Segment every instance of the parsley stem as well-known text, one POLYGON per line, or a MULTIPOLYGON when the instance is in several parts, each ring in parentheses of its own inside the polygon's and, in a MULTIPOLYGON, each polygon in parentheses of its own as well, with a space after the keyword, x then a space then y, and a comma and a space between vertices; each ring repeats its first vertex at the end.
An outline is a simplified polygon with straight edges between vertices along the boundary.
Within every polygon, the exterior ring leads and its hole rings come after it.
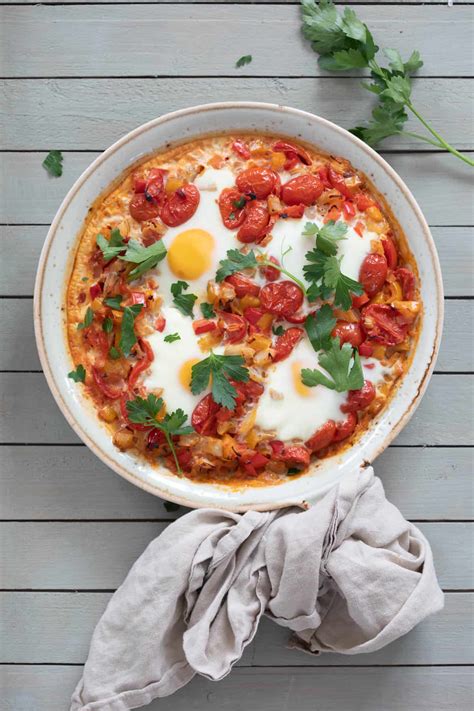
POLYGON ((444 148, 464 162, 471 166, 474 166, 474 161, 467 156, 458 151, 443 139, 441 135, 434 129, 427 122, 409 101, 406 106, 420 121, 431 134, 438 140, 440 147, 444 148))
POLYGON ((303 282, 296 277, 288 271, 283 267, 265 258, 259 261, 259 266, 262 265, 272 267, 284 274, 296 283, 300 288, 303 292, 306 297, 307 293, 307 289, 303 282))
POLYGON ((443 148, 442 144, 439 143, 439 142, 417 133, 408 131, 400 131, 399 135, 411 136, 412 137, 427 143, 434 146, 438 148, 443 148))
POLYGON ((177 457, 175 447, 170 435, 165 429, 162 430, 164 434, 170 449, 173 456, 177 471, 179 475, 182 475, 182 471, 177 457))

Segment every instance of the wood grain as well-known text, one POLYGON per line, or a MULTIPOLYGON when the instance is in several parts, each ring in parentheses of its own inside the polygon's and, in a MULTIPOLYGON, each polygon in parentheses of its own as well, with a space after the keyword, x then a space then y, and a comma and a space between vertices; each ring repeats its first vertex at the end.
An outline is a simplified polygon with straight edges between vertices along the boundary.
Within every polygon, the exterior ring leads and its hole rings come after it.
MULTIPOLYGON (((181 5, 118 5, 112 14, 107 6, 89 5, 86 13, 82 6, 3 6, 0 11, 0 21, 4 27, 3 44, 3 77, 168 76, 240 76, 320 76, 329 73, 319 70, 316 56, 307 42, 302 42, 299 6, 277 5, 269 6, 247 5, 244 12, 238 5, 188 5, 184 13, 181 5), (235 61, 246 52, 253 52, 252 64, 242 69, 235 69, 235 61), (26 35, 29 39, 28 52, 18 53, 17 48, 26 35), (278 51, 281 47, 292 49, 284 52, 278 51)), ((367 23, 376 39, 383 36, 384 46, 398 48, 405 57, 416 47, 423 57, 424 65, 418 74, 422 76, 470 76, 472 69, 469 51, 442 52, 432 37, 443 37, 443 47, 469 47, 471 42, 472 6, 431 6, 429 15, 422 6, 405 5, 402 14, 397 6, 385 6, 382 14, 376 5, 359 5, 358 12, 360 19, 367 23)))
MULTIPOLYGON (((102 150, 142 123, 174 110, 211 101, 232 101, 238 98, 283 104, 321 115, 346 128, 358 125, 369 119, 372 104, 371 96, 363 89, 359 78, 348 79, 338 78, 294 79, 248 77, 244 78, 175 78, 168 79, 90 79, 0 80, 0 120, 4 125, 0 140, 0 150, 49 150, 51 146, 63 150, 102 150), (38 112, 38 106, 48 107, 47 112, 38 112)), ((414 94, 418 111, 430 119, 434 128, 442 133, 443 137, 457 147, 465 150, 474 148, 474 137, 466 128, 466 120, 474 101, 472 79, 417 79, 414 83, 414 94)), ((432 146, 409 136, 400 135, 384 141, 384 150, 432 150, 432 146)), ((420 131, 419 122, 413 118, 405 125, 408 131, 420 131)))

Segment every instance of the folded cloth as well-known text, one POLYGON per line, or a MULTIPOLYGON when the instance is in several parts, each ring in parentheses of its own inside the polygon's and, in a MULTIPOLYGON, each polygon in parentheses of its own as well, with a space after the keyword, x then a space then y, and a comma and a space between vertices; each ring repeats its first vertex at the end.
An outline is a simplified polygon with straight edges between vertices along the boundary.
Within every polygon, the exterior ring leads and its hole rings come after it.
POLYGON ((311 653, 332 652, 351 654, 376 651, 409 631, 423 618, 443 607, 443 596, 436 579, 430 547, 423 534, 386 500, 381 482, 369 467, 346 478, 307 511, 293 507, 270 512, 240 514, 211 509, 194 510, 173 523, 147 547, 109 603, 94 632, 83 675, 72 697, 71 711, 125 711, 150 703, 154 698, 167 696, 186 684, 197 673, 213 680, 223 679, 255 635, 262 614, 294 632, 293 645, 311 653))

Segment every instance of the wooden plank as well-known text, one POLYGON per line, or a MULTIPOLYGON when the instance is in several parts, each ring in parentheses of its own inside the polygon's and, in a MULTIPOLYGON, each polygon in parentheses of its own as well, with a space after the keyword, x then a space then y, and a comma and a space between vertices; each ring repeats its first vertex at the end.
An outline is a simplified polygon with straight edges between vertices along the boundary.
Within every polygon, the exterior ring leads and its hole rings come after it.
MULTIPOLYGON (((146 707, 148 711, 199 711, 216 708, 222 711, 239 711, 243 708, 256 709, 260 711, 286 711, 291 708, 300 711, 340 711, 345 708, 354 711, 381 711, 381 697, 384 711, 463 711, 472 707, 473 685, 472 670, 467 667, 432 667, 408 668, 384 667, 359 669, 337 668, 322 668, 315 673, 313 669, 251 669, 235 668, 228 677, 217 683, 197 677, 175 695, 156 700, 146 707)), ((81 670, 76 667, 56 666, 8 666, 3 668, 3 711, 64 711, 68 706, 72 692, 81 675, 81 670)))
MULTIPOLYGON (((17 447, 13 445, 1 448, 2 466, 0 470, 0 520, 103 519, 172 519, 188 510, 182 507, 178 513, 167 512, 162 501, 132 485, 111 471, 85 447, 17 447)), ((465 520, 472 517, 473 495, 472 477, 473 451, 467 448, 429 448, 420 453, 417 448, 390 448, 376 460, 375 471, 382 479, 388 499, 398 507, 407 518, 426 520, 465 520)))
MULTIPOLYGON (((7 444, 23 443, 34 444, 77 444, 80 440, 69 426, 54 402, 41 373, 2 373, 0 377, 0 410, 6 415, 0 423, 0 442, 7 444), (27 404, 23 409, 18 406, 19 393, 27 393, 27 404), (40 404, 40 408, 34 406, 35 402, 40 404)), ((438 445, 451 446, 471 444, 472 436, 471 428, 473 376, 460 375, 435 375, 421 404, 414 416, 395 442, 399 445, 438 445)))
MULTIPOLYGON (((278 79, 246 78, 200 78, 146 79, 0 80, 0 118, 5 127, 0 140, 0 150, 48 150, 52 145, 63 150, 102 150, 138 125, 171 111, 210 101, 232 101, 238 96, 250 100, 281 103, 321 115, 346 128, 352 128, 370 117, 371 97, 361 86, 359 78, 278 79), (49 107, 38 115, 37 106, 49 107), (74 131, 70 131, 72 113, 74 117, 74 131)), ((465 117, 469 115, 474 101, 472 79, 417 79, 414 88, 417 109, 432 122, 433 127, 449 142, 462 149, 474 149, 474 138, 466 129, 465 117)), ((432 150, 432 146, 409 136, 400 135, 384 142, 384 149, 401 149, 432 150)), ((410 119, 406 131, 419 131, 420 125, 416 119, 410 119)))
MULTIPOLYGON (((32 296, 37 265, 41 248, 47 232, 47 226, 0 226, 0 296, 32 296), (21 269, 11 269, 12 257, 21 252, 21 269)), ((471 266, 474 255, 474 244, 472 229, 459 227, 433 227, 432 232, 439 254, 443 275, 445 296, 474 296, 474 283, 471 266)))
MULTIPOLYGON (((412 664, 466 664, 474 662, 473 637, 474 594, 468 593, 447 593, 444 610, 428 618, 407 636, 376 653, 353 656, 326 654, 316 657, 286 648, 290 632, 267 619, 262 620, 255 640, 246 650, 238 666, 331 666, 407 665, 412 664)), ((86 658, 91 635, 112 594, 103 593, 5 593, 0 593, 4 620, 3 639, 10 640, 1 653, 1 663, 83 663, 86 658)))
MULTIPOLYGON (((179 4, 177 3, 193 4, 190 0, 100 0, 101 3, 122 4, 152 3, 157 4, 179 4)), ((377 4, 382 5, 387 4, 394 5, 392 4, 404 5, 402 4, 417 5, 440 4, 440 0, 396 0, 396 4, 393 0, 377 0, 377 4)), ((334 4, 344 6, 348 5, 367 4, 367 0, 335 0, 334 4)), ((7 5, 11 4, 18 5, 31 5, 35 4, 35 0, 3 0, 2 4, 7 5)), ((239 0, 238 4, 274 4, 275 0, 239 0)), ((77 0, 49 0, 48 4, 53 5, 58 4, 60 5, 77 3, 77 0)), ((278 4, 283 4, 294 5, 298 4, 297 0, 278 0, 278 4)), ((219 0, 219 4, 237 4, 235 0, 219 0)), ((95 4, 98 0, 81 0, 81 4, 95 4)), ((199 0, 199 4, 213 4, 216 0, 199 0)), ((473 4, 474 0, 462 0, 463 5, 473 4)))
MULTIPOLYGON (((0 203, 0 224, 48 224, 52 219, 66 193, 82 172, 97 157, 97 153, 64 153, 64 173, 60 179, 50 177, 41 166, 46 153, 0 153, 3 178, 0 176, 3 199, 0 203), (30 197, 25 203, 24 194, 30 197)), ((470 189, 471 169, 453 158, 450 154, 403 153, 399 154, 384 154, 387 160, 406 182, 416 197, 429 223, 433 225, 465 226, 474 224, 474 208, 470 189), (447 205, 456 205, 455 209, 447 209, 447 205)))
MULTIPOLYGON (((167 524, 125 521, 121 522, 89 522, 85 523, 45 522, 1 522, 0 529, 2 533, 3 587, 8 589, 83 590, 115 589, 121 583, 131 566, 150 542, 162 532, 167 524)), ((440 584, 447 589, 463 589, 474 588, 474 563, 472 552, 474 523, 423 523, 418 526, 428 538, 432 546, 440 584)))
MULTIPOLYGON (((319 70, 315 54, 302 38, 299 6, 280 5, 264 6, 246 4, 244 11, 237 5, 188 5, 185 10, 180 5, 118 5, 112 14, 107 6, 91 5, 86 10, 80 6, 4 6, 0 13, 3 28, 3 76, 10 77, 108 76, 211 76, 248 74, 252 76, 314 76, 328 74, 319 70), (235 61, 246 52, 253 52, 253 63, 241 70, 235 68, 235 61), (28 53, 20 53, 16 50, 28 36, 28 53), (278 51, 282 46, 290 51, 278 51)), ((405 6, 402 13, 397 6, 385 6, 382 14, 376 5, 360 5, 357 12, 361 20, 368 23, 376 39, 386 47, 396 47, 405 56, 418 47, 425 63, 419 74, 427 76, 470 76, 472 72, 469 52, 439 52, 439 40, 447 47, 470 47, 473 8, 466 6, 405 6)))
MULTIPOLYGON (((33 325, 32 303, 30 299, 8 299, 0 313, 0 370, 20 371, 41 369, 34 338, 33 325)), ((474 370, 474 354, 472 349, 459 347, 459 334, 463 334, 463 342, 467 344, 473 341, 474 305, 473 300, 446 301, 446 309, 444 335, 436 370, 442 372, 465 372, 474 370)))

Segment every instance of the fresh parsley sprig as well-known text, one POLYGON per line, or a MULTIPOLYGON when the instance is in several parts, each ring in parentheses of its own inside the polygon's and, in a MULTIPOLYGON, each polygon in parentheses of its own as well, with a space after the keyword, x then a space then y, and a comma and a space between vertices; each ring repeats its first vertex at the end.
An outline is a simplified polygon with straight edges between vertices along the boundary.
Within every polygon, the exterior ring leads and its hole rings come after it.
POLYGON ((88 307, 85 314, 84 320, 77 325, 77 329, 80 330, 90 327, 94 319, 94 312, 92 308, 88 307))
POLYGON ((305 320, 304 327, 313 348, 317 352, 321 350, 329 350, 331 347, 331 334, 336 324, 336 320, 332 309, 328 304, 324 304, 315 315, 309 314, 305 320))
POLYGON ((304 294, 306 294, 306 287, 304 283, 294 275, 287 270, 282 266, 274 263, 261 254, 258 258, 252 249, 245 255, 237 249, 227 250, 227 259, 219 260, 220 267, 217 271, 216 276, 216 281, 221 282, 228 276, 248 268, 254 268, 264 266, 268 266, 273 267, 292 280, 300 287, 304 294))
POLYGON ((186 426, 185 423, 188 417, 182 409, 178 409, 159 420, 157 418, 163 407, 163 399, 149 393, 146 399, 139 397, 126 402, 127 416, 131 422, 148 426, 161 430, 165 436, 168 445, 172 453, 178 473, 182 474, 172 437, 177 436, 190 434, 195 431, 190 425, 186 426))
POLYGON ((344 222, 331 220, 321 227, 312 222, 307 222, 304 227, 303 235, 308 236, 314 236, 316 240, 316 247, 329 256, 336 255, 338 247, 337 242, 346 239, 346 234, 348 230, 348 226, 344 222))
POLYGON ((116 257, 126 262, 133 263, 138 265, 128 275, 127 280, 132 281, 138 278, 144 273, 150 269, 154 268, 158 263, 164 259, 167 253, 166 247, 161 240, 156 241, 151 246, 145 247, 135 240, 130 240, 127 244, 124 240, 118 228, 114 228, 111 232, 109 241, 103 234, 97 234, 96 243, 101 250, 105 261, 107 262, 116 257))
POLYGON ((210 303, 204 302, 203 301, 200 305, 200 309, 202 314, 205 319, 211 319, 216 317, 216 314, 213 307, 210 303))
POLYGON ((331 339, 330 348, 318 358, 319 365, 326 371, 331 378, 327 377, 324 373, 317 369, 311 369, 305 368, 301 370, 301 377, 302 381, 306 386, 311 387, 318 385, 322 385, 332 390, 339 392, 362 389, 364 379, 359 354, 349 343, 344 343, 341 348, 339 337, 331 339))
POLYGON ((215 354, 211 351, 210 355, 205 359, 197 363, 192 367, 191 380, 191 390, 193 394, 199 394, 209 386, 209 381, 212 380, 211 389, 212 396, 215 402, 231 410, 235 410, 237 391, 230 381, 245 382, 249 381, 249 371, 244 365, 244 359, 237 355, 233 356, 219 355, 215 354))
POLYGON ((55 177, 60 177, 63 172, 63 156, 60 150, 53 150, 48 153, 42 164, 42 165, 49 174, 55 177))
POLYGON ((121 324, 121 331, 119 343, 120 349, 125 357, 129 356, 132 348, 136 344, 137 340, 134 327, 135 320, 136 318, 143 308, 141 304, 137 304, 135 305, 123 307, 123 316, 121 324))
POLYGON ((96 243, 102 252, 105 263, 117 256, 126 249, 126 244, 118 228, 114 228, 111 232, 109 241, 103 234, 99 233, 96 238, 96 243))
POLYGON ((235 64, 236 68, 240 68, 252 62, 253 57, 251 56, 253 55, 243 55, 237 60, 235 64))
POLYGON ((194 317, 193 310, 195 301, 197 300, 197 296, 194 294, 184 294, 183 292, 189 288, 189 284, 187 282, 179 280, 171 285, 170 289, 173 296, 173 303, 183 314, 192 318, 194 317))
POLYGON ((372 120, 365 126, 356 126, 351 132, 370 145, 375 146, 382 140, 392 135, 407 135, 449 152, 469 165, 474 167, 474 161, 451 146, 421 115, 415 107, 412 100, 412 86, 410 76, 423 65, 419 52, 415 50, 407 61, 403 61, 398 51, 394 49, 384 49, 383 51, 388 60, 388 67, 381 67, 376 58, 379 50, 367 26, 359 20, 355 12, 346 6, 341 15, 331 0, 301 0, 303 24, 303 33, 310 42, 313 49, 320 55, 319 63, 322 68, 331 71, 343 71, 368 68, 371 73, 372 83, 363 83, 362 86, 378 96, 378 104, 372 112, 372 120), (422 124, 431 136, 422 135, 403 130, 404 125, 408 119, 407 111, 411 112, 422 124))
POLYGON ((82 364, 78 364, 75 370, 68 373, 68 378, 72 379, 75 383, 85 383, 86 373, 85 369, 82 364))

